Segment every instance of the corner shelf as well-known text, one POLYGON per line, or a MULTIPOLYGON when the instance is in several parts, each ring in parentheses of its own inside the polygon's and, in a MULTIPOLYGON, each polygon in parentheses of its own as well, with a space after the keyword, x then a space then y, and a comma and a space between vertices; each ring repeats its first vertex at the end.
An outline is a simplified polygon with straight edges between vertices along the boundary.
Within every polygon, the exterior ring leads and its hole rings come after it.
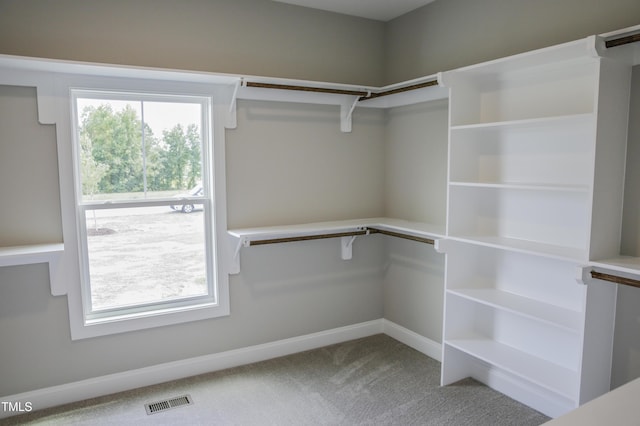
POLYGON ((258 245, 332 238, 341 238, 342 259, 347 260, 351 258, 352 244, 357 236, 361 236, 379 233, 422 242, 431 243, 438 239, 444 238, 445 232, 444 226, 435 225, 390 218, 369 218, 361 219, 265 227, 234 229, 228 231, 229 241, 232 257, 229 273, 236 274, 240 272, 240 252, 242 248, 258 245))

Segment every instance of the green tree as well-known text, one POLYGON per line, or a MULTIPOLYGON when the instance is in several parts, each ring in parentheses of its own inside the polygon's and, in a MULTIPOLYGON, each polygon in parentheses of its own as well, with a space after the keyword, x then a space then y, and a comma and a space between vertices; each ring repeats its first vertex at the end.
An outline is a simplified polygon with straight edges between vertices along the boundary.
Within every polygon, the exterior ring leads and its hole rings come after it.
POLYGON ((83 111, 80 137, 91 141, 91 149, 93 160, 99 164, 107 164, 108 168, 98 185, 100 192, 109 193, 134 192, 143 190, 141 135, 141 123, 136 111, 129 104, 122 111, 114 112, 111 106, 107 104, 103 104, 97 107, 88 107, 83 111))
POLYGON ((202 145, 200 132, 197 125, 193 124, 190 124, 187 129, 186 137, 188 152, 189 150, 188 161, 187 184, 190 188, 193 187, 202 180, 201 160, 201 155, 202 145))
POLYGON ((162 182, 163 189, 183 189, 194 186, 196 182, 200 180, 201 171, 200 168, 200 138, 198 127, 194 124, 189 125, 185 131, 184 127, 180 124, 167 131, 163 131, 162 145, 163 149, 159 154, 159 158, 162 182))
POLYGON ((142 138, 141 121, 134 109, 129 105, 116 113, 108 103, 96 107, 92 106, 84 108, 81 119, 80 139, 82 151, 83 194, 108 193, 139 192, 144 190, 144 176, 146 172, 147 191, 181 190, 192 187, 201 180, 201 137, 197 124, 189 124, 186 129, 179 124, 168 130, 163 131, 162 139, 156 138, 148 125, 144 123, 144 148, 142 138))
POLYGON ((99 192, 99 186, 100 182, 106 174, 109 168, 108 164, 98 163, 94 158, 92 152, 92 141, 85 135, 80 135, 80 140, 81 152, 80 152, 82 184, 82 191, 83 195, 91 197, 99 192))

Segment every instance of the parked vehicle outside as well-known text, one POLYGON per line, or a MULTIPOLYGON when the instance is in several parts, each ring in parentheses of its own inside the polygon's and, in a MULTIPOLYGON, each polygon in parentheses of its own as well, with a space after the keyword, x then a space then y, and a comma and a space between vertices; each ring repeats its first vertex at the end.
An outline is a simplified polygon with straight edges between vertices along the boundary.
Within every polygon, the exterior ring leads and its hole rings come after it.
POLYGON ((170 205, 171 209, 175 211, 180 211, 184 213, 190 213, 197 209, 202 209, 202 204, 196 204, 189 200, 189 198, 198 197, 203 197, 203 188, 201 184, 198 184, 187 193, 176 194, 173 198, 185 201, 182 203, 170 205))

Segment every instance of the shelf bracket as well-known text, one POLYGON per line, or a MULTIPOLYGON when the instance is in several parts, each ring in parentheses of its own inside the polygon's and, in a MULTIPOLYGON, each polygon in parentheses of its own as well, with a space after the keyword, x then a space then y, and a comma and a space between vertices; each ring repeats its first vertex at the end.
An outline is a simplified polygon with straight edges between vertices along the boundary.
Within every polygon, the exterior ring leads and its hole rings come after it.
POLYGON ((434 248, 436 252, 442 254, 446 254, 448 251, 449 247, 449 240, 445 239, 435 239, 434 242, 434 248))
POLYGON ((342 260, 351 260, 352 258, 352 250, 353 244, 356 238, 355 234, 354 236, 349 236, 341 237, 341 256, 342 260))
MULTIPOLYGON (((240 252, 243 247, 247 247, 250 245, 250 241, 246 238, 240 237, 237 242, 234 250, 231 255, 231 259, 228 273, 233 275, 240 274, 240 252)), ((234 242, 235 238, 231 238, 232 243, 234 242)))
POLYGON ((578 284, 586 285, 590 283, 592 279, 591 273, 593 269, 592 266, 586 265, 588 266, 580 266, 576 267, 576 275, 575 277, 578 284))
MULTIPOLYGON (((341 104, 341 131, 347 133, 352 131, 352 118, 353 112, 358 102, 363 98, 360 96, 355 96, 353 101, 350 105, 346 103, 341 104)), ((370 89, 367 93, 366 98, 371 97, 371 92, 370 89)))
POLYGON ((244 85, 244 79, 240 77, 236 82, 232 93, 225 126, 228 129, 235 129, 237 126, 237 99, 239 88, 244 85))

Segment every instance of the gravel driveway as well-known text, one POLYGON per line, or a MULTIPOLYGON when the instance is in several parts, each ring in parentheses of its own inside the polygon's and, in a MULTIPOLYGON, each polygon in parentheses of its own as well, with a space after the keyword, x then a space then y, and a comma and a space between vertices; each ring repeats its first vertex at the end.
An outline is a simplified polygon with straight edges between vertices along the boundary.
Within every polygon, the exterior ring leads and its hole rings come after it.
POLYGON ((168 206, 94 211, 87 212, 87 222, 93 310, 206 294, 204 227, 204 214, 201 210, 188 214, 172 211, 168 206))

